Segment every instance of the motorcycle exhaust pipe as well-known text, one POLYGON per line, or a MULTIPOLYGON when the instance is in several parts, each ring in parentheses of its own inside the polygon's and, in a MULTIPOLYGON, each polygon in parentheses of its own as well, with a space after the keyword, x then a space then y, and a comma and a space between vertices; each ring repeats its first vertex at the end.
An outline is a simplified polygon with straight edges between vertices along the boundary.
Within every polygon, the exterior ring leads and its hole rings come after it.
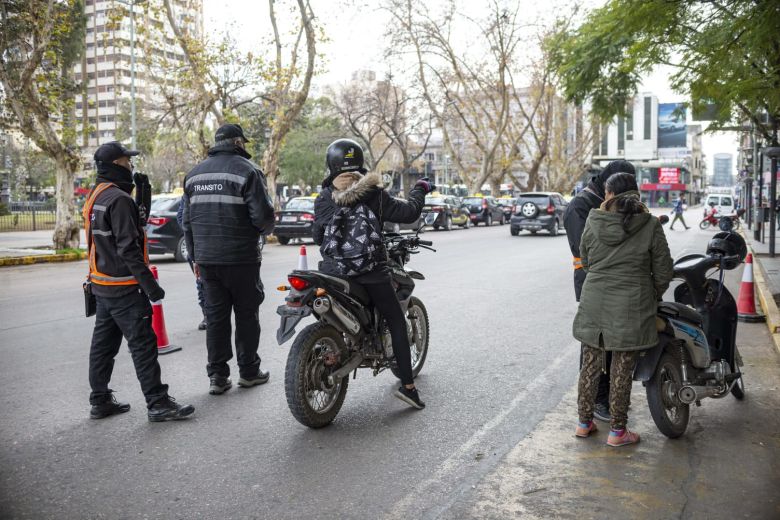
POLYGON ((703 386, 685 385, 678 392, 678 396, 681 401, 686 404, 691 404, 706 398, 722 393, 722 389, 717 387, 707 386, 703 386))
POLYGON ((356 335, 358 334, 361 328, 360 324, 356 318, 345 308, 334 299, 324 296, 316 299, 313 303, 313 310, 320 316, 324 318, 338 328, 341 332, 356 335), (332 315, 336 319, 329 319, 332 315))

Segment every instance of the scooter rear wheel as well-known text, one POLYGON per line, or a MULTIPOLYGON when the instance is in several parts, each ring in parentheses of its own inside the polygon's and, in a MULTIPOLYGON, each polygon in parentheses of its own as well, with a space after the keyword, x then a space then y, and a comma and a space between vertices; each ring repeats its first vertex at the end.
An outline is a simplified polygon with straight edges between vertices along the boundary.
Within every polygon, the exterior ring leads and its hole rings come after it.
POLYGON ((659 361, 656 371, 647 383, 646 390, 648 405, 653 419, 660 432, 670 438, 677 438, 684 434, 689 420, 689 405, 682 402, 677 395, 682 383, 681 364, 679 359, 667 351, 663 353, 659 361))
POLYGON ((699 225, 700 229, 705 230, 709 228, 710 227, 710 223, 709 220, 705 220, 702 220, 699 225))

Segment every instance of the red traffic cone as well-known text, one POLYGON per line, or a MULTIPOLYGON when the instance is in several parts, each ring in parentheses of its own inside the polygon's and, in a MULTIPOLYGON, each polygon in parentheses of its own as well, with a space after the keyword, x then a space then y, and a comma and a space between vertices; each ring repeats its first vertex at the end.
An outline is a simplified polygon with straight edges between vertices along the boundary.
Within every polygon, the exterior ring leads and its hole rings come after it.
POLYGON ((298 265, 297 270, 309 270, 308 265, 307 257, 307 253, 305 245, 301 245, 300 252, 298 260, 298 265))
POLYGON ((756 312, 753 273, 753 263, 752 254, 748 254, 746 260, 737 303, 738 311, 738 320, 745 322, 764 322, 766 317, 756 312))
MULTIPOLYGON (((162 301, 152 303, 153 310, 152 325, 154 331, 157 338, 157 342, 158 354, 162 355, 182 350, 182 347, 170 344, 169 341, 166 328, 162 301)), ((155 279, 158 280, 158 272, 156 266, 150 266, 150 269, 155 279)))

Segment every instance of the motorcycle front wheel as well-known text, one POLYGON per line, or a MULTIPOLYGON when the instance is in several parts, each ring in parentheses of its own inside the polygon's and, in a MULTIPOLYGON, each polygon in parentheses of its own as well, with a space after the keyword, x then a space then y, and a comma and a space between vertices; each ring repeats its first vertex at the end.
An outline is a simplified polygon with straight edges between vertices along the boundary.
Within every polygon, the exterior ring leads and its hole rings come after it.
POLYGON ((346 360, 347 352, 342 335, 334 328, 321 322, 317 322, 304 328, 296 338, 288 355, 285 373, 285 391, 289 409, 297 421, 310 428, 321 428, 331 423, 339 412, 346 395, 349 377, 345 376, 333 384, 328 383, 328 375, 346 360))
MULTIPOLYGON (((426 308, 421 301, 415 297, 411 297, 407 312, 407 325, 409 333, 409 338, 412 369, 413 377, 417 377, 421 370, 426 360, 429 342, 429 320, 426 308)), ((392 366, 391 371, 396 377, 400 379, 400 371, 396 368, 392 366)))
POLYGON ((709 228, 710 227, 710 223, 709 220, 705 220, 702 220, 699 225, 700 229, 705 230, 709 228))
POLYGON ((660 432, 670 438, 680 437, 685 432, 689 419, 689 405, 680 401, 677 394, 682 384, 681 364, 679 359, 668 352, 664 352, 659 361, 656 371, 646 385, 647 402, 653 419, 660 432))

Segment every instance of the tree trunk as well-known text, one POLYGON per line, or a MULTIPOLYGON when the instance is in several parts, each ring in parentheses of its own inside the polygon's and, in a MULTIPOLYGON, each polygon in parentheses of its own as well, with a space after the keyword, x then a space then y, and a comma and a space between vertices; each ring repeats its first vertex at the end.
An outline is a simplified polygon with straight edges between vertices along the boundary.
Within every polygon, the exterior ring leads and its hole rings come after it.
POLYGON ((277 186, 279 170, 279 159, 280 145, 276 142, 276 137, 272 134, 267 147, 263 155, 262 162, 264 169, 264 173, 266 176, 268 191, 274 203, 275 210, 281 209, 280 202, 277 196, 277 186))
POLYGON ((74 167, 73 161, 64 158, 57 161, 56 182, 56 214, 55 229, 53 235, 54 249, 78 248, 80 243, 79 221, 74 217, 77 210, 73 195, 73 188, 77 167, 74 167))
POLYGON ((500 195, 500 180, 496 179, 495 177, 491 177, 489 181, 490 182, 491 190, 491 196, 495 197, 499 197, 500 195))

